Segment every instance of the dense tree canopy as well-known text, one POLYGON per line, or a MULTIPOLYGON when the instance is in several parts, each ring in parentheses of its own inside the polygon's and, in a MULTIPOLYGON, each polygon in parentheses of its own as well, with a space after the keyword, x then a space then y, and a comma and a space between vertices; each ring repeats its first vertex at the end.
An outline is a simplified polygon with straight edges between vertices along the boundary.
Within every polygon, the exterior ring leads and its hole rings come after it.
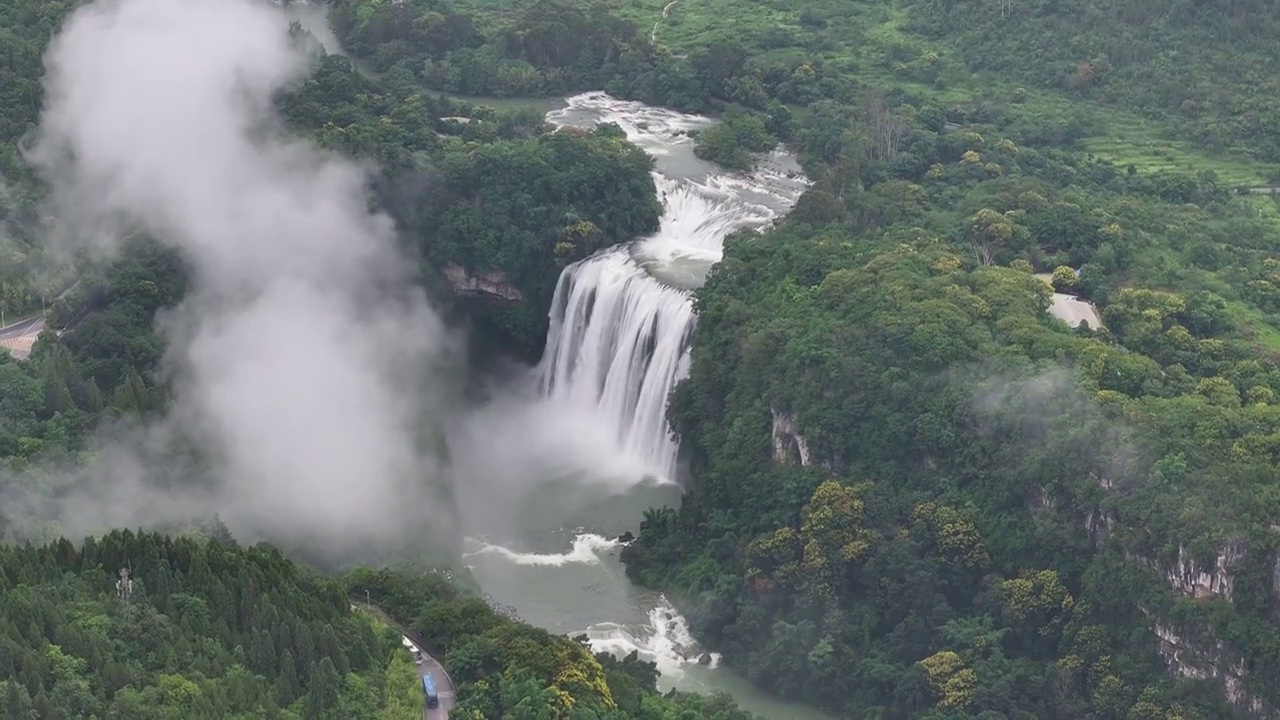
POLYGON ((676 388, 672 424, 692 462, 693 483, 679 510, 650 513, 638 543, 626 551, 629 572, 640 582, 679 592, 701 636, 759 684, 858 717, 1224 717, 1279 706, 1275 618, 1280 600, 1272 586, 1279 480, 1265 439, 1276 433, 1273 320, 1245 277, 1268 272, 1280 227, 1216 185, 1211 175, 1120 173, 1107 162, 1029 141, 998 115, 950 132, 904 96, 892 112, 875 96, 858 108, 819 103, 793 125, 792 140, 817 181, 781 228, 732 238, 698 298, 691 378, 676 388), (1030 275, 1063 267, 1054 284, 1099 303, 1105 327, 1072 330, 1048 314, 1050 285, 1030 275), (897 139, 884 137, 885 111, 904 122, 897 139), (1180 674, 1206 680, 1172 680, 1165 670, 1177 653, 1180 674), (1236 688, 1234 709, 1224 705, 1223 676, 1236 688), (843 115, 845 131, 833 138, 828 122, 843 115))
MULTIPOLYGON (((657 694, 654 665, 632 658, 595 657, 583 644, 498 617, 485 604, 433 579, 367 571, 340 583, 289 561, 268 545, 241 549, 216 525, 215 540, 117 532, 74 546, 62 539, 43 547, 0 546, 0 611, 9 634, 0 638, 0 695, 5 717, 237 718, 260 717, 408 718, 422 715, 421 691, 408 654, 399 649, 397 634, 370 616, 349 610, 348 591, 374 588, 393 621, 406 626, 428 617, 432 645, 460 684, 459 716, 751 720, 727 698, 657 694), (120 566, 133 573, 127 597, 113 584, 120 566), (407 601, 386 588, 408 589, 407 601)), ((319 58, 310 80, 280 101, 289 121, 330 149, 377 162, 374 200, 397 219, 407 244, 419 249, 426 277, 445 296, 458 290, 447 268, 460 265, 470 276, 498 276, 524 298, 513 304, 477 302, 470 312, 504 334, 509 344, 535 355, 545 332, 545 309, 559 269, 601 247, 654 229, 659 211, 648 158, 613 127, 591 133, 551 132, 536 113, 500 113, 430 97, 402 82, 371 80, 340 58, 319 58)), ((188 271, 179 255, 141 234, 125 239, 114 261, 81 261, 68 271, 77 281, 49 304, 46 330, 24 362, 0 353, 0 448, 6 466, 0 496, 11 498, 9 483, 38 483, 55 462, 73 462, 93 447, 93 432, 106 424, 164 412, 170 399, 161 363, 165 344, 154 328, 156 312, 182 301, 188 271)), ((45 30, 6 50, 31 52, 32 62, 6 67, 2 80, 27 88, 32 103, 11 105, 5 157, 16 161, 18 139, 34 125, 39 97, 39 52, 69 6, 24 4, 5 32, 35 23, 45 30)), ((39 182, 18 163, 3 204, 5 227, 36 235, 39 182)), ((0 530, 7 540, 49 533, 41 518, 20 518, 6 511, 0 530)), ((27 311, 40 297, 12 283, 5 285, 6 311, 27 311)), ((32 270, 16 260, 2 269, 25 284, 32 270)), ((40 257, 33 244, 14 246, 40 257)))
POLYGON ((110 718, 247 718, 256 717, 412 718, 421 716, 413 669, 396 633, 365 615, 351 612, 342 584, 294 565, 268 546, 244 549, 228 542, 124 532, 87 540, 79 548, 64 540, 44 547, 0 547, 0 611, 6 631, 0 638, 0 700, 5 718, 101 717, 110 718), (119 585, 121 568, 130 572, 127 586, 119 585))
MULTIPOLYGON (((594 89, 723 118, 698 138, 699 155, 741 169, 779 139, 798 154, 814 184, 779 228, 734 237, 696 300, 699 313, 690 377, 678 387, 669 412, 693 470, 682 508, 649 511, 639 540, 625 552, 631 577, 677 596, 700 638, 762 687, 857 718, 1061 718, 1202 720, 1280 712, 1280 592, 1276 591, 1280 416, 1280 224, 1272 199, 1234 194, 1233 186, 1273 183, 1277 146, 1273 4, 1254 2, 806 2, 618 3, 332 0, 332 24, 351 57, 319 57, 309 80, 279 101, 291 127, 331 149, 376 163, 373 200, 395 217, 429 284, 523 356, 537 357, 554 278, 566 264, 654 227, 658 214, 648 159, 614 129, 551 133, 537 112, 502 112, 433 95, 430 90, 511 97, 594 89), (1054 289, 1095 302, 1103 326, 1071 329, 1048 314, 1054 289)), ((594 656, 579 643, 501 619, 437 579, 361 570, 340 584, 293 566, 269 548, 119 533, 92 542, 0 549, 1 679, 6 717, 398 716, 419 711, 394 683, 413 675, 385 630, 346 609, 346 593, 366 591, 400 623, 421 631, 459 681, 459 717, 742 718, 724 699, 656 695, 651 664, 594 656), (116 598, 113 574, 126 558, 137 571, 131 603, 116 598)), ((49 298, 50 331, 23 363, 0 356, 0 453, 14 470, 79 453, 102 421, 161 412, 168 403, 153 316, 185 293, 183 260, 140 235, 113 262, 51 268, 39 251, 41 187, 18 150, 38 119, 42 48, 73 3, 18 1, 0 9, 0 303, 7 314, 33 313, 49 298)))
POLYGON ((456 297, 482 331, 496 333, 515 354, 536 360, 545 339, 547 311, 560 269, 598 249, 656 229, 660 209, 651 175, 652 159, 628 141, 617 128, 602 128, 592 133, 553 132, 536 112, 499 113, 424 93, 422 88, 389 72, 382 83, 359 73, 346 58, 330 56, 324 58, 304 86, 283 101, 284 111, 297 127, 311 130, 322 145, 355 157, 376 160, 381 173, 374 184, 379 204, 396 219, 403 236, 421 258, 426 276, 436 280, 442 298, 456 297))
POLYGON ((663 720, 753 720, 724 698, 655 693, 655 666, 635 658, 594 657, 582 644, 495 615, 482 600, 465 598, 437 576, 414 577, 387 571, 359 570, 340 582, 293 563, 267 544, 242 549, 217 527, 213 539, 116 531, 76 546, 63 539, 43 547, 0 546, 0 715, 15 720, 67 717, 148 719, 276 718, 406 720, 422 717, 422 693, 410 654, 401 648, 400 631, 380 622, 378 613, 354 609, 347 594, 372 597, 400 624, 432 629, 427 643, 446 663, 460 693, 454 716, 473 719, 555 717, 663 720))
POLYGON ((1275 59, 1274 34, 1280 23, 1280 10, 1272 3, 1255 0, 1223 0, 1218 2, 1126 0, 1101 6, 1070 0, 1039 4, 983 3, 924 0, 912 3, 911 26, 931 37, 947 38, 975 50, 959 59, 974 70, 993 70, 1025 82, 1061 90, 1073 96, 1097 99, 1116 107, 1136 110, 1173 123, 1211 148, 1243 150, 1271 161, 1280 160, 1280 144, 1276 132, 1280 117, 1275 74, 1268 69, 1275 59))

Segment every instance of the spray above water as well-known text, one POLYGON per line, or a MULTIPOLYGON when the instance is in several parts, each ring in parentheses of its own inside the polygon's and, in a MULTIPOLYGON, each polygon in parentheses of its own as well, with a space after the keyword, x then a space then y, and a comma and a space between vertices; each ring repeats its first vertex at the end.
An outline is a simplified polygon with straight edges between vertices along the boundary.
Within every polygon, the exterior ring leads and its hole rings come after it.
POLYGON ((663 678, 668 682, 681 677, 687 667, 694 665, 706 665, 712 668, 718 667, 722 658, 720 653, 707 653, 692 635, 687 619, 680 615, 664 596, 659 596, 656 602, 647 612, 647 625, 635 632, 618 623, 598 623, 585 632, 589 644, 594 652, 607 652, 618 657, 625 657, 634 651, 643 659, 654 663, 663 678))
POLYGON ((308 72, 307 55, 289 42, 287 17, 279 10, 253 0, 100 0, 76 10, 47 52, 46 108, 31 158, 50 181, 70 245, 112 250, 125 228, 140 228, 181 251, 193 270, 191 295, 159 324, 171 342, 167 362, 174 379, 175 403, 165 427, 196 442, 217 467, 218 490, 153 497, 143 512, 133 471, 147 462, 115 466, 81 503, 64 505, 64 523, 80 531, 101 522, 152 522, 175 519, 150 513, 205 515, 217 510, 236 531, 309 540, 325 547, 384 541, 436 507, 423 487, 438 468, 421 446, 425 370, 447 344, 440 321, 405 275, 389 217, 369 213, 362 169, 281 133, 272 109, 275 94, 308 72))
POLYGON ((528 566, 547 566, 558 567, 572 563, 598 565, 601 561, 600 552, 618 548, 621 544, 618 540, 605 538, 596 534, 584 533, 574 538, 572 549, 564 553, 543 553, 514 551, 504 547, 475 540, 480 546, 478 550, 463 554, 464 559, 485 555, 497 555, 517 565, 528 566))

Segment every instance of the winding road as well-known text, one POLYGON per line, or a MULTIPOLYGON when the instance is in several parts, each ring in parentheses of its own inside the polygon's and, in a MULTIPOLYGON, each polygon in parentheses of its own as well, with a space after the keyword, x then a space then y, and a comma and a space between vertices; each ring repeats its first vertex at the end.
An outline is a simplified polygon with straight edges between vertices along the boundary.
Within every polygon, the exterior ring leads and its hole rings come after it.
POLYGON ((421 678, 430 675, 434 678, 439 698, 438 708, 429 709, 424 706, 423 713, 424 720, 447 720, 449 713, 455 702, 456 688, 441 663, 434 657, 425 652, 412 638, 413 634, 410 629, 398 623, 378 607, 364 603, 357 603, 353 601, 350 607, 372 614, 383 622, 398 630, 402 635, 402 643, 408 651, 421 655, 423 661, 416 665, 419 675, 418 692, 421 692, 421 678))
POLYGON ((671 0, 662 10, 661 18, 655 22, 651 36, 651 44, 656 43, 658 29, 662 19, 665 19, 669 17, 670 12, 679 1, 680 0, 671 0))
POLYGON ((15 358, 24 359, 28 356, 35 341, 40 333, 45 327, 45 318, 44 313, 36 316, 27 318, 4 327, 0 328, 0 347, 9 351, 15 358))

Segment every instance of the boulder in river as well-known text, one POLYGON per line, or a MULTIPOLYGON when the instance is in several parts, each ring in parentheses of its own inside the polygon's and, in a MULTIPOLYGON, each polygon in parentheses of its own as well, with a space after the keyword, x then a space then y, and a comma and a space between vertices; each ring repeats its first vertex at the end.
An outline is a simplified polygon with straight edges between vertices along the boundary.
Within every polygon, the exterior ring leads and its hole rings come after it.
POLYGON ((710 665, 712 661, 712 656, 708 653, 704 652, 699 656, 698 661, 698 665, 710 665))
POLYGON ((627 531, 618 537, 618 542, 623 543, 628 543, 634 540, 635 538, 632 532, 627 531))

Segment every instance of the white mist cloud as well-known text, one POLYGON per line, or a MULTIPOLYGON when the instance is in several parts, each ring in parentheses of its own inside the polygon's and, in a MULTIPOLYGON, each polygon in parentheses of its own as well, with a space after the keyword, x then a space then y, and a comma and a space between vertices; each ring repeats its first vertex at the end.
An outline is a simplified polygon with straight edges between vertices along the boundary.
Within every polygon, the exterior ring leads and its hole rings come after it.
POLYGON ((608 497, 622 495, 636 488, 637 482, 649 475, 644 462, 619 450, 613 427, 571 402, 560 399, 531 397, 510 387, 496 387, 490 401, 474 406, 447 427, 451 464, 460 481, 455 488, 459 511, 468 532, 488 534, 505 532, 522 524, 521 517, 538 516, 535 505, 552 505, 566 521, 582 507, 608 497))
MULTIPOLYGON (((407 278, 389 217, 369 213, 362 169, 281 134, 271 111, 273 95, 306 73, 306 57, 287 40, 288 19, 280 10, 252 0, 99 0, 74 12, 47 53, 46 108, 32 159, 50 178, 61 215, 74 230, 68 234, 78 245, 110 246, 115 228, 138 225, 185 253, 194 270, 192 295, 160 323, 170 339, 176 398, 171 422, 199 443, 215 461, 222 488, 212 498, 193 494, 136 504, 143 522, 159 506, 191 512, 190 503, 220 512, 233 528, 336 543, 378 541, 414 522, 434 505, 423 488, 439 471, 423 448, 424 375, 447 346, 445 329, 407 278)), ((122 521, 118 506, 108 520, 122 521)))

